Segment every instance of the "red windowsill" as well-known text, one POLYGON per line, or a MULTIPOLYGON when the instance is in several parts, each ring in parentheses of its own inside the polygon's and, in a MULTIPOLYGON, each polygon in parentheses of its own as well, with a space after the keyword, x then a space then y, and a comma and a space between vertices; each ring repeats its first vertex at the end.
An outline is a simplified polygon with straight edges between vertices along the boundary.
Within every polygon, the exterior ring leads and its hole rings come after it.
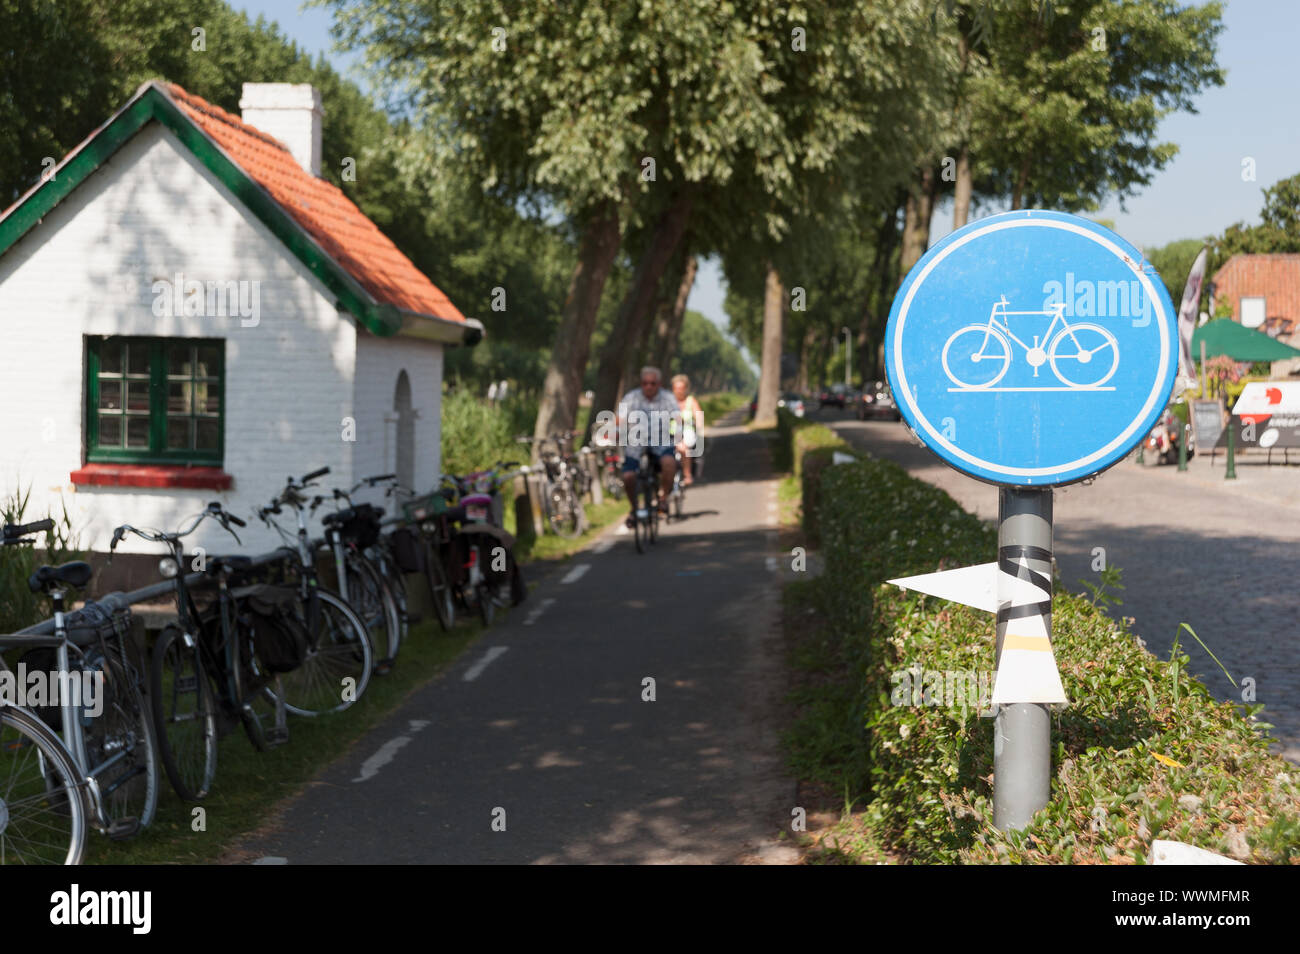
POLYGON ((78 486, 108 486, 228 490, 233 485, 233 477, 219 467, 202 466, 90 463, 70 474, 71 483, 78 486))

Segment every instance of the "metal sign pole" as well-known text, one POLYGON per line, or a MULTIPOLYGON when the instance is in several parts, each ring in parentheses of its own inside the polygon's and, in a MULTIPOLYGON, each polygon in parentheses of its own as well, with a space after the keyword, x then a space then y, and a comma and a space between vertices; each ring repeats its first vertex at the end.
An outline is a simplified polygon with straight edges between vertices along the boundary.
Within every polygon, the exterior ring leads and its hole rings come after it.
MULTIPOLYGON (((996 645, 997 663, 1000 667, 1009 622, 1032 615, 1041 615, 1048 637, 1051 633, 1051 607, 1053 527, 1052 520, 1053 494, 1051 488, 1022 488, 1002 487, 999 492, 999 512, 996 645), (1016 577, 1046 590, 1046 602, 1025 603, 1009 592, 1016 577)), ((1034 814, 1048 803, 1050 792, 1051 736, 1050 709, 1046 704, 1021 703, 997 706, 994 728, 994 826, 1000 830, 1025 828, 1034 814)))

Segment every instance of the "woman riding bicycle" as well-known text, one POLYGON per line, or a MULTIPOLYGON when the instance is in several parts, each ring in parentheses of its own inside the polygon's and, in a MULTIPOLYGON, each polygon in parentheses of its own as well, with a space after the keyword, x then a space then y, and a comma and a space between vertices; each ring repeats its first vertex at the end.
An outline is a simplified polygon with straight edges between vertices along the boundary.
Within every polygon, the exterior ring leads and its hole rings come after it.
POLYGON ((697 469, 695 462, 701 455, 702 448, 700 438, 704 425, 704 415, 698 402, 691 393, 690 378, 684 374, 678 374, 672 378, 672 390, 681 414, 682 432, 676 445, 676 449, 681 456, 683 464, 683 484, 688 486, 693 483, 693 471, 697 469))

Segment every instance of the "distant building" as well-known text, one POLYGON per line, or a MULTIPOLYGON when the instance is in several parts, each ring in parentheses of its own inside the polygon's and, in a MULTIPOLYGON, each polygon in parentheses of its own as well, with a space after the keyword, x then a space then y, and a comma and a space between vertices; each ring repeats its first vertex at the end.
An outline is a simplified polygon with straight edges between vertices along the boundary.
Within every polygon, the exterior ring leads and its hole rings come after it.
MULTIPOLYGON (((1214 301, 1227 303, 1231 307, 1233 320, 1294 346, 1300 346, 1300 273, 1300 254, 1238 254, 1231 257, 1214 275, 1210 291, 1214 301)), ((1273 376, 1278 377, 1300 373, 1300 358, 1273 363, 1273 376)))

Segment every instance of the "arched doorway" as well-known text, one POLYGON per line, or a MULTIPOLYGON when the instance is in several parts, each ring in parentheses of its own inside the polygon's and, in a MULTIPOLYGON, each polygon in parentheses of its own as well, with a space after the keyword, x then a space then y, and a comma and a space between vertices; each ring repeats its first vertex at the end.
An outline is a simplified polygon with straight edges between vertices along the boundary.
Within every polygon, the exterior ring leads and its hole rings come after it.
POLYGON ((414 485, 415 443, 415 422, 412 407, 411 388, 408 373, 404 370, 399 373, 395 389, 393 407, 396 417, 396 439, 395 470, 401 487, 417 490, 414 485))

